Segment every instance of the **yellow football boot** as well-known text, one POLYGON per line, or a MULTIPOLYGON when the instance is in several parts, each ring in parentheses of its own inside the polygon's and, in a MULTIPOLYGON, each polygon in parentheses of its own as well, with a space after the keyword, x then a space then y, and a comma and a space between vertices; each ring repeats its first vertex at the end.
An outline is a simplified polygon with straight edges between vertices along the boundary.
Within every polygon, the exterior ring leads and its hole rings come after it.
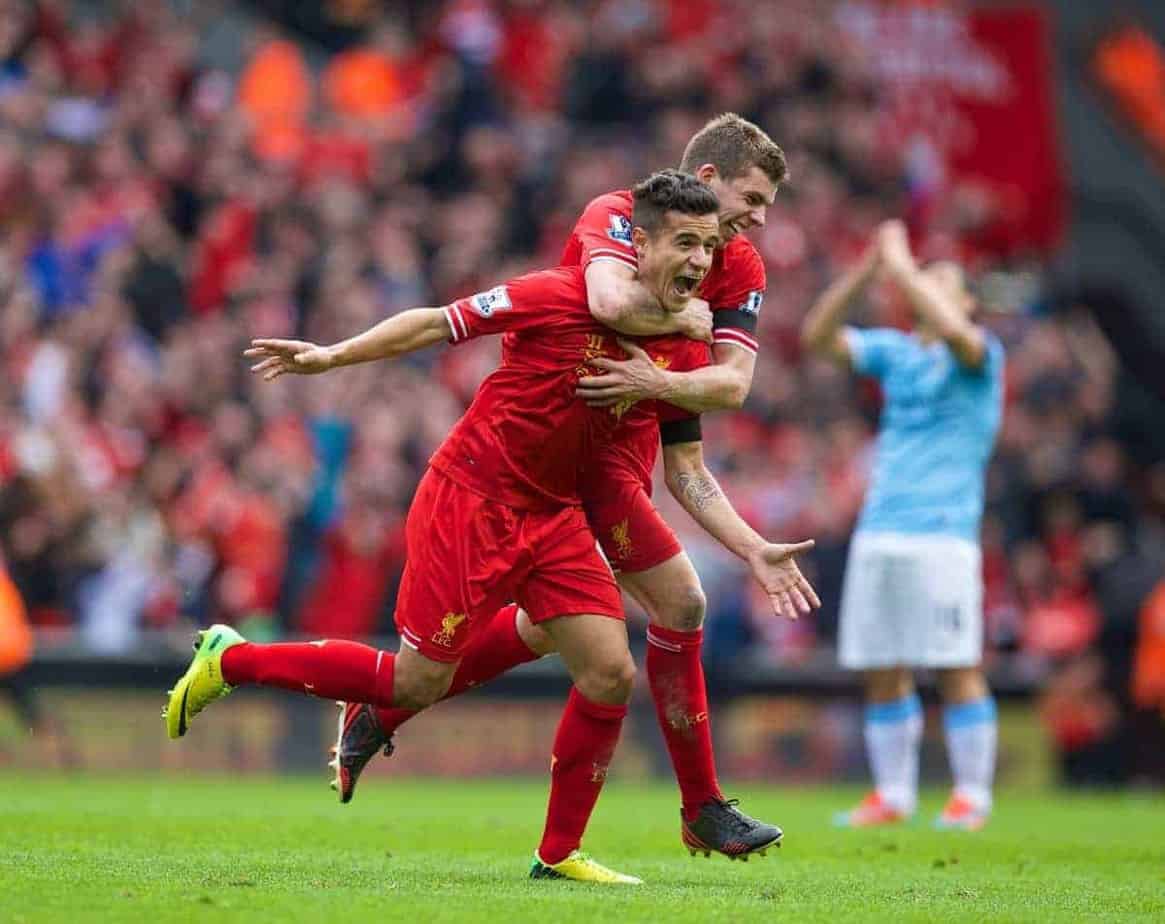
POLYGON ((215 700, 229 693, 232 688, 224 681, 221 669, 221 657, 226 650, 246 641, 239 633, 229 626, 217 624, 197 633, 194 645, 194 656, 186 672, 169 693, 169 703, 162 713, 170 739, 177 739, 185 734, 193 717, 215 700))
POLYGON ((643 883, 641 879, 609 869, 591 858, 580 850, 574 850, 561 862, 551 865, 546 864, 535 854, 530 872, 530 879, 561 879, 606 884, 639 885, 643 883))

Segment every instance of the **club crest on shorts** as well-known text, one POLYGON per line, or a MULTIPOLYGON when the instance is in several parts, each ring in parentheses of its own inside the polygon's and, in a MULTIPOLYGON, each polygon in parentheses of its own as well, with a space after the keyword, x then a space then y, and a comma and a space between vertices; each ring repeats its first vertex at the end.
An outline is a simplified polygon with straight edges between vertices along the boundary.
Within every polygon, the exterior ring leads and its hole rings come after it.
POLYGON ((481 317, 488 318, 498 311, 509 310, 512 306, 506 286, 498 286, 490 290, 472 296, 469 300, 469 307, 481 317))
POLYGON ((606 234, 614 241, 630 246, 632 245, 632 223, 625 215, 618 213, 610 213, 610 226, 606 234))
POLYGON ((623 559, 627 559, 631 554, 633 550, 633 545, 629 533, 629 519, 626 519, 614 525, 611 531, 612 540, 615 546, 618 558, 623 559))
POLYGON ((460 614, 449 612, 442 619, 441 627, 431 638, 433 643, 446 648, 452 648, 455 634, 458 629, 467 619, 467 614, 460 614))

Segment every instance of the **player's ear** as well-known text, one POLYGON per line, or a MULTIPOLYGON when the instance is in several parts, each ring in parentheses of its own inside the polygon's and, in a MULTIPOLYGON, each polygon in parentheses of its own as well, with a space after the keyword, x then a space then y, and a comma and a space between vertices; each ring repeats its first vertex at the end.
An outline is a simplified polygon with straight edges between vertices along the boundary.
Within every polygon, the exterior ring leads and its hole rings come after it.
POLYGON ((709 183, 718 176, 718 170, 714 164, 706 163, 697 168, 694 175, 701 181, 705 183, 709 183))
POLYGON ((649 239, 649 233, 640 226, 635 226, 632 230, 632 242, 637 252, 641 255, 649 239))

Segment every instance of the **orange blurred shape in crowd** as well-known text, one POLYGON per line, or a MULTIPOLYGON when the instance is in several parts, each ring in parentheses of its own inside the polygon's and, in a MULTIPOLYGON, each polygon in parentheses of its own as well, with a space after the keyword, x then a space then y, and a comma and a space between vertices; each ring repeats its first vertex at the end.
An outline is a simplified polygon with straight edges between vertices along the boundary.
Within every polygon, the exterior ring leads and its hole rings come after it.
POLYGON ((6 571, 0 570, 0 676, 18 670, 31 658, 33 641, 24 604, 18 590, 6 571))
POLYGON ((360 118, 368 118, 384 114, 399 102, 401 95, 400 82, 392 62, 386 55, 372 48, 354 48, 336 56, 325 71, 323 85, 325 98, 334 112, 360 118))
POLYGON ((1116 31, 1099 43, 1094 58, 1094 67, 1098 80, 1113 96, 1127 117, 1132 120, 1160 155, 1165 155, 1165 50, 1145 31, 1133 25, 1116 31))
POLYGON ((260 46, 247 65, 240 79, 238 97, 240 108, 250 116, 254 126, 254 143, 256 155, 268 159, 290 160, 298 157, 304 146, 304 123, 312 104, 312 79, 299 47, 290 41, 272 40, 260 46))
POLYGON ((1160 708, 1165 714, 1165 580, 1163 580, 1150 595, 1142 607, 1133 669, 1132 690, 1133 697, 1137 704, 1145 708, 1160 708))

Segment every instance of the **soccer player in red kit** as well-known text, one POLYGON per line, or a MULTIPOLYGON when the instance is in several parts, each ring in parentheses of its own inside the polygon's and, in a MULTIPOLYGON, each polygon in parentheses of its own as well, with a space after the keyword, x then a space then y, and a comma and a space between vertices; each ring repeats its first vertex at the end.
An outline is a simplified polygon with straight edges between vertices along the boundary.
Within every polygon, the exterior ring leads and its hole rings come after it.
MULTIPOLYGON (((713 308, 713 365, 687 372, 630 345, 626 362, 599 358, 592 363, 604 374, 580 379, 579 394, 597 406, 632 407, 617 438, 602 445, 582 481, 582 492, 587 518, 623 588, 641 604, 649 615, 647 671, 658 717, 681 790, 682 839, 693 850, 713 849, 733 856, 763 849, 780 839, 780 828, 750 818, 724 797, 717 782, 701 653, 705 600, 698 576, 676 537, 651 501, 652 474, 662 431, 665 448, 665 476, 671 486, 668 445, 696 447, 686 424, 656 418, 651 399, 660 399, 665 418, 674 417, 675 405, 693 412, 741 407, 750 389, 757 350, 755 329, 766 286, 765 266, 757 250, 740 232, 764 225, 766 211, 788 173, 783 152, 760 128, 733 113, 712 120, 689 141, 680 168, 697 176, 718 195, 720 243, 696 292, 713 308)), ((633 195, 625 190, 599 196, 586 207, 564 250, 561 264, 581 267, 585 275, 589 308, 596 319, 626 335, 656 335, 686 329, 689 311, 669 312, 660 303, 643 271, 632 236, 633 195)), ((392 733, 410 716, 406 711, 374 710, 350 703, 339 730, 336 785, 344 802, 350 799, 359 773, 378 749, 392 752, 392 733)), ((498 621, 517 620, 516 634, 535 652, 548 652, 554 647, 523 612, 499 612, 498 621)), ((690 473, 678 497, 688 510, 691 493, 711 490, 707 477, 690 473)))
MULTIPOLYGON (((354 363, 395 357, 439 342, 510 330, 500 367, 483 383, 471 407, 434 455, 411 506, 406 527, 408 555, 395 615, 403 644, 396 654, 341 640, 265 645, 248 643, 230 627, 216 626, 200 633, 192 665, 171 691, 165 719, 171 738, 184 735, 193 716, 237 685, 252 683, 391 708, 419 710, 439 699, 464 676, 481 674, 498 650, 516 641, 513 616, 499 633, 495 614, 513 599, 562 655, 574 684, 554 742, 547 822, 531 871, 533 877, 628 883, 639 881, 593 862, 578 849, 619 735, 634 674, 617 587, 588 530, 579 495, 580 460, 590 460, 619 427, 619 415, 589 407, 575 396, 576 381, 615 346, 589 313, 582 270, 572 267, 534 273, 443 308, 413 309, 382 322, 361 335, 327 348, 299 341, 258 340, 246 354, 259 360, 252 370, 270 380, 286 373, 312 374, 354 363)), ((653 176, 635 189, 635 221, 645 275, 663 305, 675 309, 707 271, 718 236, 715 194, 690 176, 669 172, 653 176)), ((801 598, 812 593, 791 556, 809 545, 775 546, 763 574, 765 583, 801 598)), ((671 338, 666 348, 682 367, 693 351, 681 338, 671 338)))

